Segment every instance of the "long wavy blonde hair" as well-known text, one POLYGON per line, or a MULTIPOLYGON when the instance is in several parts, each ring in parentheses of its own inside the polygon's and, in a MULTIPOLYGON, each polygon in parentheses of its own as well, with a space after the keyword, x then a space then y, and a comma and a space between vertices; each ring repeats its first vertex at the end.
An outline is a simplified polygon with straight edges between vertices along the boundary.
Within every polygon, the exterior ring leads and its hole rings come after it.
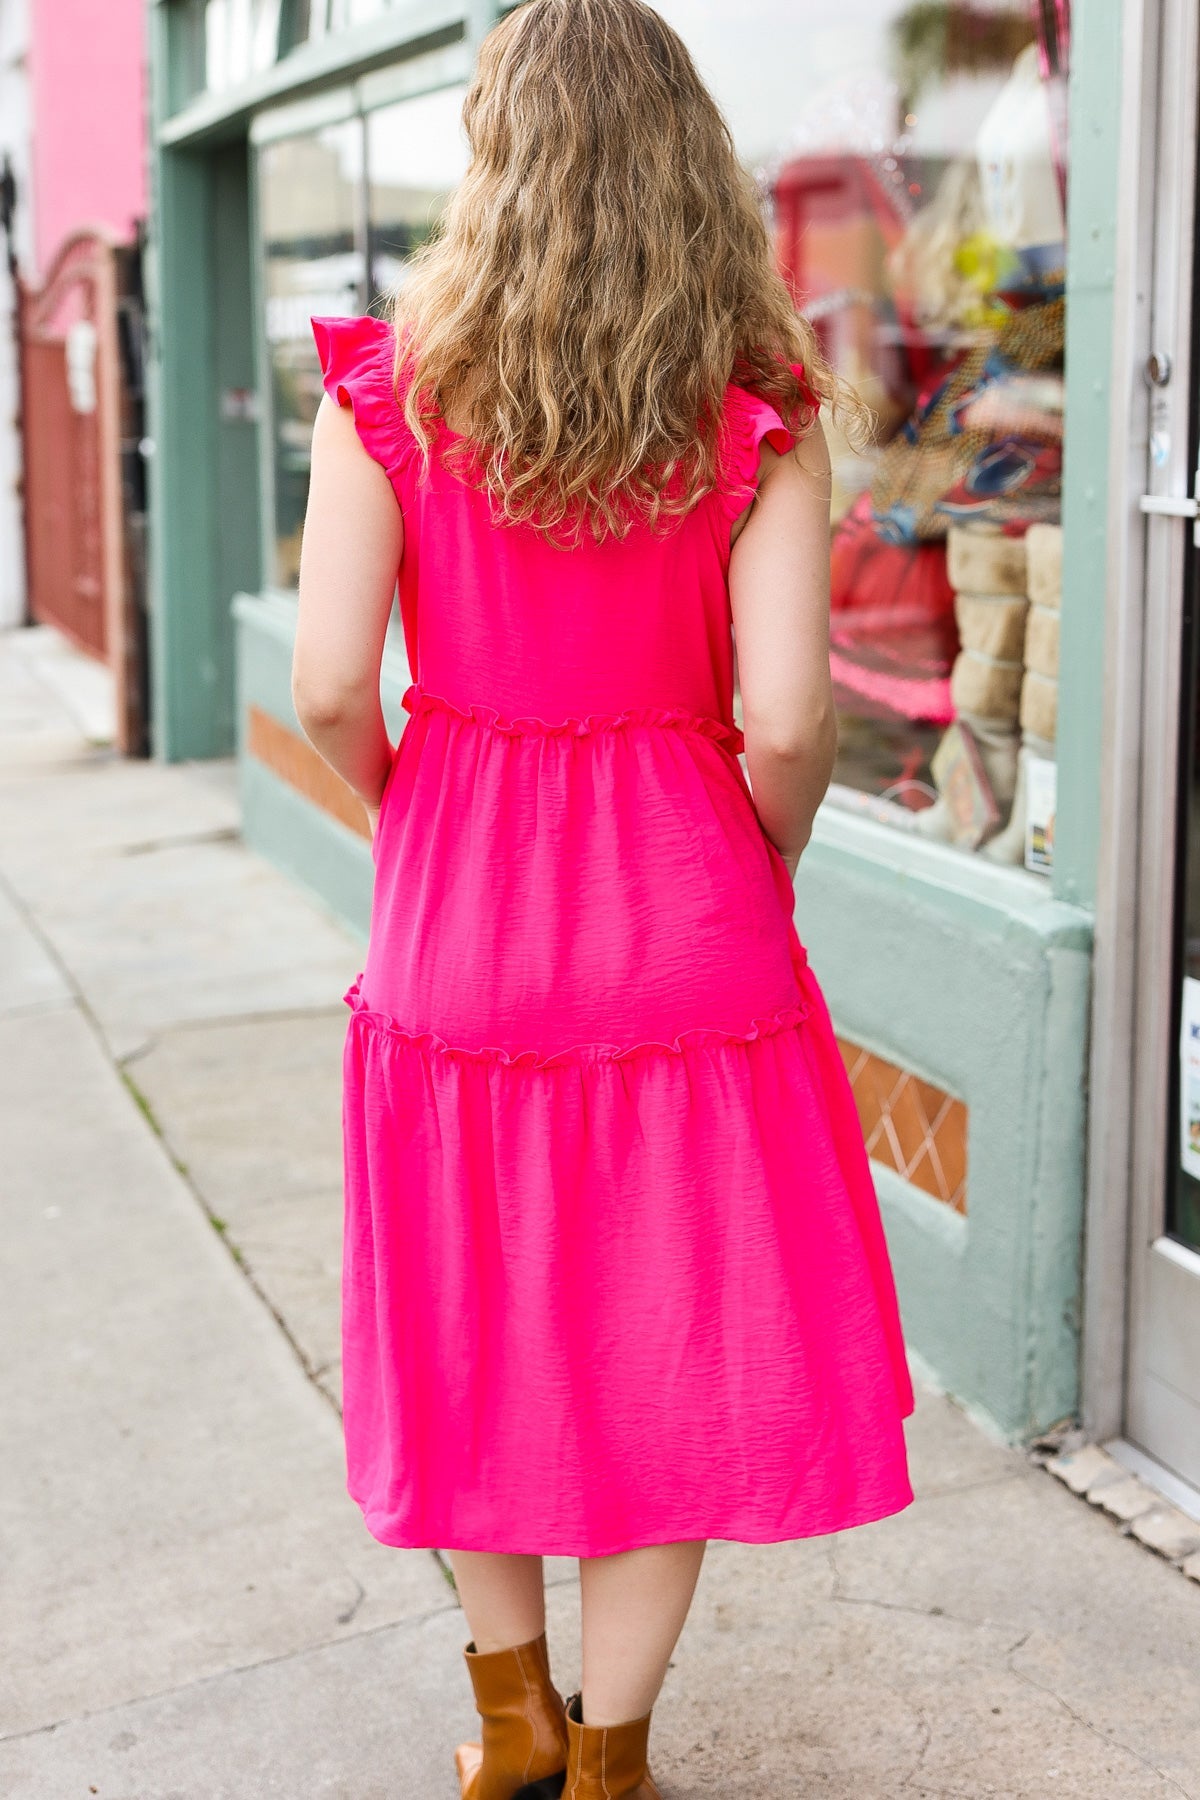
POLYGON ((730 380, 771 401, 797 433, 810 427, 821 399, 855 426, 866 410, 829 367, 776 269, 757 190, 737 159, 730 132, 678 35, 643 0, 527 0, 486 35, 462 115, 472 158, 436 232, 419 253, 391 306, 405 415, 426 456, 449 410, 467 412, 482 435, 450 434, 446 460, 469 463, 506 521, 531 523, 556 542, 624 535, 638 519, 660 527, 690 511, 721 480, 721 406, 730 380))

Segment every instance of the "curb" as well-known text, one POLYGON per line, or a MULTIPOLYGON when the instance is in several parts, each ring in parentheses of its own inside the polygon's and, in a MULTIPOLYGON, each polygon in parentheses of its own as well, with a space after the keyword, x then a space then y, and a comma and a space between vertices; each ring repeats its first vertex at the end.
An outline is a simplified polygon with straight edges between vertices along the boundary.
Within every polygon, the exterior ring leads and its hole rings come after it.
POLYGON ((1126 1536, 1130 1536, 1178 1569, 1186 1577, 1200 1584, 1200 1522, 1164 1500, 1163 1496, 1097 1444, 1085 1443, 1071 1449, 1033 1448, 1033 1459, 1072 1492, 1108 1515, 1126 1536))

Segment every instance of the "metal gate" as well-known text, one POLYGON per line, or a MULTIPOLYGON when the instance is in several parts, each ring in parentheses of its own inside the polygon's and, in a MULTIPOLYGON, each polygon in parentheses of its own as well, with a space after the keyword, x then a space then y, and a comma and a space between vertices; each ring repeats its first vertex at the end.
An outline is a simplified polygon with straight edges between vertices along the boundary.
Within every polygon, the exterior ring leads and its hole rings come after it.
POLYGON ((27 577, 31 617, 56 626, 84 651, 108 663, 114 677, 118 748, 128 753, 145 753, 145 631, 138 556, 129 554, 124 520, 123 469, 129 437, 140 435, 140 421, 126 416, 141 397, 125 393, 119 324, 127 320, 130 300, 120 291, 137 261, 102 230, 90 229, 72 234, 62 245, 40 289, 18 284, 21 339, 21 396, 27 577))

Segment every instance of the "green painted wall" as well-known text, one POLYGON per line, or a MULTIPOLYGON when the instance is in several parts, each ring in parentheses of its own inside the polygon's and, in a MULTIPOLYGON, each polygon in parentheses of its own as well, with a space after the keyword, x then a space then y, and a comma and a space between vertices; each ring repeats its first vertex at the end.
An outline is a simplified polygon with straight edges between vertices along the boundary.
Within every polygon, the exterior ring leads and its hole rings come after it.
POLYGON ((246 145, 238 141, 205 149, 162 149, 155 158, 156 213, 152 246, 154 303, 149 431, 154 441, 151 526, 154 751, 168 760, 228 754, 236 737, 231 595, 260 580, 257 433, 253 422, 222 417, 222 392, 254 386, 246 145))
POLYGON ((254 849, 308 890, 366 942, 370 920, 371 858, 366 842, 304 800, 297 792, 252 758, 242 756, 239 767, 239 790, 244 834, 254 849))
POLYGON ((151 572, 152 717, 154 752, 165 759, 221 754, 230 747, 221 725, 229 713, 220 683, 226 666, 212 604, 216 476, 210 402, 213 389, 211 291, 207 246, 211 188, 208 159, 187 151, 168 151, 156 155, 154 228, 151 249, 155 289, 148 399, 150 432, 155 448, 151 464, 150 568, 151 572))
POLYGON ((216 386, 213 431, 215 464, 215 504, 219 528, 215 534, 212 605, 214 617, 211 636, 216 664, 216 689, 221 712, 215 728, 221 739, 232 747, 236 734, 232 598, 237 592, 257 590, 262 578, 261 559, 259 426, 253 417, 239 416, 220 407, 220 395, 256 391, 253 323, 258 299, 252 279, 252 243, 250 217, 250 162, 248 141, 241 137, 211 152, 213 211, 213 370, 216 386))
POLYGON ((840 1032, 963 1099, 969 1108, 968 1209, 965 1219, 885 1170, 877 1177, 908 1340, 944 1384, 1014 1442, 1033 1434, 1073 1409, 1077 1396, 1080 1258, 1084 1187, 1083 1144, 1092 923, 1087 911, 1056 901, 1034 876, 981 866, 951 849, 900 839, 886 828, 828 811, 820 817, 797 881, 796 922, 840 1032))
POLYGON ((254 386, 247 152, 244 133, 226 131, 198 144, 171 145, 162 139, 181 89, 180 62, 194 55, 194 43, 174 43, 170 34, 181 26, 177 8, 151 3, 148 22, 151 57, 151 225, 146 262, 150 320, 148 386, 149 434, 152 440, 150 529, 152 717, 154 753, 169 760, 227 754, 235 741, 234 651, 230 603, 233 592, 260 581, 256 429, 252 422, 222 417, 221 392, 254 386))

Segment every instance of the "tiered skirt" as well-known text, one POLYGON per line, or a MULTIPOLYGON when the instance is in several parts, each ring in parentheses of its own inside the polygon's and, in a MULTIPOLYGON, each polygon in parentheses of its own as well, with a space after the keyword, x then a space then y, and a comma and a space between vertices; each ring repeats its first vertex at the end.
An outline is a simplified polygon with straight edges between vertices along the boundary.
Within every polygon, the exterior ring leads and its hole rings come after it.
POLYGON ((796 931, 788 871, 757 825, 731 727, 685 710, 586 715, 565 726, 451 703, 414 687, 377 834, 375 903, 366 969, 350 990, 344 1069, 345 1221, 342 1336, 348 1486, 374 1536, 393 1545, 590 1556, 695 1537, 765 1543, 836 1531, 896 1513, 912 1501, 902 1422, 914 1406, 891 1267, 852 1094, 824 999, 796 931))

